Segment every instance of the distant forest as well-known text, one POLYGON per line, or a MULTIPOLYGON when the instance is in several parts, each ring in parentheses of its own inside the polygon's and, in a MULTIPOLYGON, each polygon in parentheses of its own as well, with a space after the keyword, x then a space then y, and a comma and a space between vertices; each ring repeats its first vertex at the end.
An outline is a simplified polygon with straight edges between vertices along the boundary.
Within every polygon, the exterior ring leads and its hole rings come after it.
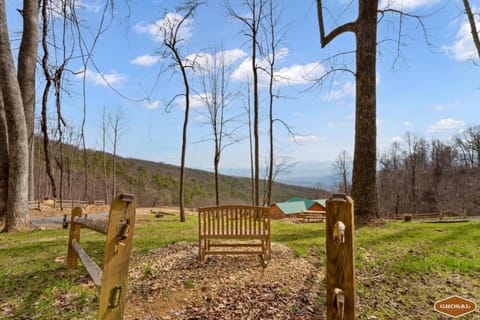
POLYGON ((388 217, 396 213, 435 212, 441 212, 452 214, 463 214, 465 209, 468 214, 480 214, 480 126, 471 126, 447 142, 436 139, 429 141, 423 138, 407 133, 403 140, 394 142, 389 149, 379 156, 377 180, 378 206, 380 215, 388 217))
MULTIPOLYGON (((135 194, 137 198, 137 205, 145 207, 167 205, 178 206, 179 180, 179 167, 167 164, 135 159, 116 157, 115 172, 115 179, 112 179, 113 158, 112 154, 100 151, 88 150, 84 153, 81 148, 68 144, 56 144, 52 142, 49 145, 52 162, 51 170, 57 192, 57 199, 94 201, 92 200, 105 200, 110 204, 112 197, 112 183, 115 181, 115 193, 125 192, 135 194), (85 171, 85 162, 88 167, 85 171)), ((185 206, 192 207, 215 205, 214 174, 209 172, 187 168, 186 174, 185 195, 185 206)), ((236 177, 220 175, 220 204, 251 204, 251 179, 242 177, 236 177)), ((45 162, 42 142, 38 136, 35 145, 35 176, 34 180, 36 199, 53 198, 52 185, 48 177, 45 162)), ((298 196, 313 199, 320 199, 328 197, 330 193, 321 189, 287 185, 279 183, 274 183, 272 202, 284 201, 293 196, 298 196)), ((261 195, 265 195, 265 185, 261 185, 261 195)))
MULTIPOLYGON (((395 214, 422 212, 442 212, 450 214, 480 214, 480 126, 471 126, 448 142, 435 139, 430 141, 408 132, 403 139, 395 142, 378 157, 377 189, 378 199, 378 212, 380 217, 391 218, 395 214)), ((112 198, 112 174, 113 154, 88 149, 84 155, 82 149, 69 144, 61 144, 50 143, 53 159, 52 170, 57 190, 57 199, 96 200, 106 200, 108 204, 112 198), (85 177, 85 156, 88 173, 85 177)), ((178 205, 179 167, 172 165, 136 159, 117 157, 115 187, 116 192, 129 192, 137 195, 138 206, 178 205)), ((192 207, 214 205, 215 201, 213 173, 187 168, 185 197, 186 205, 192 207)), ((251 204, 251 179, 221 175, 220 180, 220 204, 251 204)), ((294 196, 299 196, 312 199, 326 198, 332 193, 318 188, 311 188, 275 183, 272 202, 283 201, 294 196)), ((46 173, 42 142, 36 140, 35 182, 36 199, 52 198, 52 188, 46 173)))

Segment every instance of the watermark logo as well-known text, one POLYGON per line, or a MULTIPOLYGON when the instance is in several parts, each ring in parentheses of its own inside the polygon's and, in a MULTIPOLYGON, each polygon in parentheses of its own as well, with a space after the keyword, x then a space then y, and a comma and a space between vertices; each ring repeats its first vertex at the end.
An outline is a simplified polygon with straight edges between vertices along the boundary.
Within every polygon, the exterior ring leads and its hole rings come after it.
POLYGON ((437 301, 434 306, 434 310, 443 314, 456 318, 467 314, 472 312, 476 310, 476 303, 470 300, 463 298, 459 296, 452 296, 447 298, 437 301))

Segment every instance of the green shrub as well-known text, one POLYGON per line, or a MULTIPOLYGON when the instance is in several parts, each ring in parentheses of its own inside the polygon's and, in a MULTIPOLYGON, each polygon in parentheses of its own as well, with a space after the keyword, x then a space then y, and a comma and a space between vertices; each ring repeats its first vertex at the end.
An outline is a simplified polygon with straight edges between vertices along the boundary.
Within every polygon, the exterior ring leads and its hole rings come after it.
POLYGON ((411 222, 413 219, 413 215, 411 214, 405 214, 403 220, 405 222, 411 222))

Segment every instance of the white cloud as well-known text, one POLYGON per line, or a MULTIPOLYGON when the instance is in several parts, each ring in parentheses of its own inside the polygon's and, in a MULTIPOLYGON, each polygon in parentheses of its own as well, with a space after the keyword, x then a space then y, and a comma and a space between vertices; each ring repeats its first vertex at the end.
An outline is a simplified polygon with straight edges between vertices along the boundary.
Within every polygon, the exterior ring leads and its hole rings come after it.
POLYGON ((465 124, 463 121, 450 118, 445 118, 447 119, 442 119, 440 120, 436 123, 430 126, 428 131, 431 133, 444 133, 459 132, 464 128, 465 124))
MULTIPOLYGON (((122 86, 125 81, 128 80, 126 76, 115 71, 108 73, 101 74, 91 70, 87 69, 85 72, 86 79, 94 83, 94 84, 106 87, 109 86, 118 87, 122 86)), ((83 77, 83 72, 79 72, 76 76, 80 78, 83 77)))
POLYGON ((302 143, 319 142, 324 141, 327 139, 313 135, 294 135, 292 138, 293 141, 297 143, 302 143))
POLYGON ((85 1, 75 0, 77 1, 71 0, 52 0, 48 2, 48 9, 53 18, 60 18, 64 16, 64 4, 66 4, 66 8, 65 6, 67 16, 72 16, 72 8, 77 9, 75 10, 82 9, 88 12, 92 12, 97 13, 103 8, 99 1, 85 1))
POLYGON ((215 64, 220 67, 223 59, 224 66, 227 67, 233 64, 238 61, 238 60, 247 56, 247 53, 240 49, 234 49, 228 50, 220 51, 213 55, 208 53, 201 52, 188 55, 185 59, 185 64, 189 66, 198 66, 207 70, 215 64))
MULTIPOLYGON (((193 95, 190 96, 190 108, 193 109, 199 109, 204 107, 204 103, 203 102, 205 98, 205 93, 201 94, 193 95)), ((175 101, 175 103, 179 109, 185 110, 185 97, 183 96, 179 98, 175 101)))
POLYGON ((148 55, 143 55, 135 58, 129 62, 136 65, 146 66, 150 66, 154 65, 160 61, 162 57, 150 55, 146 54, 148 55))
POLYGON ((275 73, 275 83, 277 86, 288 85, 292 85, 305 84, 310 82, 315 79, 320 78, 325 72, 325 68, 321 63, 317 62, 300 65, 295 65, 283 68, 279 70, 275 73))
MULTIPOLYGON (((176 28, 183 18, 182 16, 177 13, 171 12, 165 15, 163 19, 158 20, 154 23, 150 23, 141 22, 135 25, 134 29, 137 33, 142 34, 146 33, 152 36, 154 41, 161 42, 166 38, 164 37, 171 35, 173 30, 176 28)), ((178 39, 184 40, 188 40, 191 36, 192 32, 191 27, 192 19, 186 19, 182 24, 179 30, 178 35, 178 39)))
POLYGON ((226 66, 232 65, 240 59, 241 59, 247 56, 246 52, 240 49, 231 49, 233 50, 228 50, 222 51, 216 54, 217 57, 221 57, 223 54, 223 58, 226 66))
POLYGON ((354 97, 355 95, 355 86, 354 82, 350 81, 348 81, 343 84, 340 87, 338 82, 334 84, 333 88, 329 91, 327 95, 322 98, 325 101, 329 101, 338 100, 345 97, 354 97))
POLYGON ((412 123, 409 121, 404 121, 404 126, 408 128, 409 127, 411 127, 412 123))
POLYGON ((159 100, 152 100, 154 101, 149 101, 144 103, 143 105, 146 109, 150 109, 151 110, 156 109, 160 107, 161 103, 159 100))
MULTIPOLYGON (((474 45, 471 33, 470 25, 466 19, 464 19, 461 25, 459 30, 456 35, 456 39, 454 43, 449 46, 443 46, 442 48, 446 54, 456 60, 461 61, 465 61, 473 59, 478 59, 478 54, 474 45)), ((480 22, 478 17, 476 21, 477 28, 480 28, 480 22)))
POLYGON ((381 0, 379 6, 379 8, 383 8, 381 9, 387 8, 401 10, 411 10, 416 9, 422 7, 427 7, 441 2, 441 0, 381 0))
MULTIPOLYGON (((321 77, 325 72, 324 66, 318 62, 309 63, 301 65, 299 64, 281 68, 274 72, 274 86, 296 85, 309 83, 315 79, 321 77)), ((246 82, 253 77, 251 69, 252 59, 249 57, 243 61, 231 75, 231 80, 246 82)), ((265 72, 258 72, 259 85, 264 87, 268 86, 269 78, 268 74, 265 72)), ((269 68, 267 59, 257 61, 257 65, 261 68, 267 69, 269 68)), ((286 50, 281 51, 281 56, 283 57, 289 52, 286 50)))

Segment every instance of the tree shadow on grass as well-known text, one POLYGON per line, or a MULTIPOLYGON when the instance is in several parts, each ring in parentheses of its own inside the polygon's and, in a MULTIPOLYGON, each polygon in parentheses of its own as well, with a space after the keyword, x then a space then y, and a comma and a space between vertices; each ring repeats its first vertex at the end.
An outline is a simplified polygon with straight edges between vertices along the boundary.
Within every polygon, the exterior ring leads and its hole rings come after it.
MULTIPOLYGON (((4 319, 70 319, 90 312, 92 308, 96 309, 96 304, 97 295, 94 286, 77 287, 79 282, 85 282, 86 270, 80 265, 75 271, 69 272, 65 269, 65 263, 67 252, 66 242, 51 241, 53 242, 43 242, 39 245, 29 243, 0 251, 2 258, 11 258, 13 263, 16 256, 23 257, 21 264, 12 264, 10 270, 3 274, 0 279, 0 290, 2 294, 0 298, 0 318, 4 319)), ((88 252, 93 251, 94 258, 104 254, 95 252, 103 251, 104 241, 85 241, 84 246, 88 252)))

